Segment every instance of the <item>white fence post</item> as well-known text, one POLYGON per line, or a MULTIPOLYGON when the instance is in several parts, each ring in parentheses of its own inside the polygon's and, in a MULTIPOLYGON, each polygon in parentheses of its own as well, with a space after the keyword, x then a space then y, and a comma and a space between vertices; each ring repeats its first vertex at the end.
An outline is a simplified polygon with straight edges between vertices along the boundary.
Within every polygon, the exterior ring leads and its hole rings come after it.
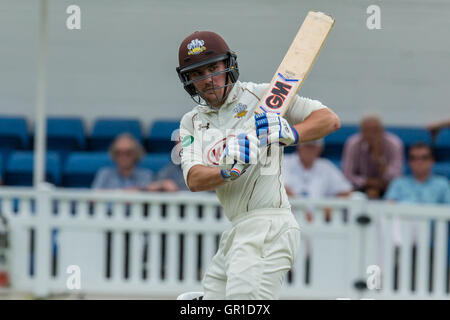
POLYGON ((36 193, 36 213, 37 217, 36 222, 35 239, 36 243, 35 262, 35 284, 33 294, 38 297, 46 297, 50 294, 49 279, 50 281, 51 247, 51 234, 50 221, 52 212, 51 211, 52 206, 51 203, 51 188, 49 184, 45 183, 42 183, 38 185, 36 193))
POLYGON ((351 201, 349 216, 349 235, 352 240, 350 249, 351 255, 351 260, 353 263, 349 264, 350 274, 352 277, 350 285, 351 298, 355 298, 360 299, 364 297, 364 292, 366 289, 366 276, 365 259, 367 236, 367 227, 370 222, 370 217, 367 215, 366 208, 367 199, 356 197, 351 201))

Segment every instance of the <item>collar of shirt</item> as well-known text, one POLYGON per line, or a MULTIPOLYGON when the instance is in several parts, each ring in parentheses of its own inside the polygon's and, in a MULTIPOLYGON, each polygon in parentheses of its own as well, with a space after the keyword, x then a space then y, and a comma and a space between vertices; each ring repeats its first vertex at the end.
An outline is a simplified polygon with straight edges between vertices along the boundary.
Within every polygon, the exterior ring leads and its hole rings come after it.
POLYGON ((419 186, 426 186, 428 184, 432 183, 434 179, 432 178, 434 178, 432 174, 428 174, 430 175, 423 181, 421 181, 417 180, 415 176, 411 174, 409 177, 413 183, 419 186))
POLYGON ((220 109, 225 107, 231 104, 237 100, 238 100, 241 90, 240 91, 241 85, 241 84, 238 80, 233 86, 233 87, 229 93, 224 103, 219 107, 212 107, 208 105, 205 106, 201 105, 198 106, 198 110, 204 113, 218 112, 219 110, 220 109))

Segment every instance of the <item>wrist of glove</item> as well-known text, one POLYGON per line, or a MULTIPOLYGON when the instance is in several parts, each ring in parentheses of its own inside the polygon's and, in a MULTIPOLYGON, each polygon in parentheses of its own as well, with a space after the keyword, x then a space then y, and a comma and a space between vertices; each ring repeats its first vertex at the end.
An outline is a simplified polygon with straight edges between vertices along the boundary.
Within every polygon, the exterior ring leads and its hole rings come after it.
POLYGON ((287 122, 287 120, 280 116, 274 113, 264 113, 255 115, 254 118, 256 133, 261 145, 267 145, 277 143, 280 145, 285 146, 297 145, 299 142, 299 134, 297 130, 287 122))
POLYGON ((230 174, 231 170, 233 169, 236 164, 242 164, 244 168, 240 175, 242 175, 249 166, 256 163, 258 159, 259 147, 259 141, 255 134, 247 134, 243 133, 231 138, 230 138, 221 157, 219 161, 220 174, 225 181, 234 181, 237 177, 230 174))
POLYGON ((220 173, 223 179, 224 180, 228 182, 229 181, 233 181, 240 177, 245 171, 245 169, 241 172, 239 176, 233 175, 231 175, 231 169, 222 169, 221 168, 220 173))

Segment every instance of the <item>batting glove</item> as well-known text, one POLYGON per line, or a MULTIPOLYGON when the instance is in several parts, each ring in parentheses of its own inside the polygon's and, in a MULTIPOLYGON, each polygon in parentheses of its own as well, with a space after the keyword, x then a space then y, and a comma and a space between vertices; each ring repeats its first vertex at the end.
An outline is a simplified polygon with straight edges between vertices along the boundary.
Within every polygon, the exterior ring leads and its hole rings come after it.
POLYGON ((224 180, 229 181, 237 179, 251 164, 255 164, 257 162, 259 150, 259 141, 255 134, 250 134, 242 133, 237 136, 231 138, 227 143, 219 162, 220 172, 224 180), (243 169, 238 176, 229 174, 236 164, 241 164, 243 169))
POLYGON ((280 116, 275 113, 264 113, 255 115, 254 118, 256 128, 256 132, 257 136, 260 141, 261 145, 267 145, 275 143, 278 143, 283 146, 289 146, 298 144, 299 140, 299 134, 297 130, 287 122, 287 120, 280 116))

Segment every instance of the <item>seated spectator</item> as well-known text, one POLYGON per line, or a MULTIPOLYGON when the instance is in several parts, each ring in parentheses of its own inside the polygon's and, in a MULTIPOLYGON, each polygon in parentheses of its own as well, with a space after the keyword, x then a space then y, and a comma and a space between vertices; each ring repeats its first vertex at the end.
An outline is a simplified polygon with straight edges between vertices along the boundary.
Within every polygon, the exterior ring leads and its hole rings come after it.
POLYGON ((324 141, 323 139, 313 141, 299 144, 297 147, 297 153, 289 154, 284 157, 284 182, 288 196, 303 197, 311 197, 315 198, 341 196, 348 196, 352 190, 352 186, 342 173, 330 160, 323 158, 319 158, 323 149, 324 141))
MULTIPOLYGON (((136 167, 144 155, 144 149, 132 135, 127 133, 123 133, 116 137, 109 149, 109 153, 111 157, 116 165, 115 167, 108 167, 100 169, 96 176, 92 185, 93 189, 120 189, 130 191, 146 190, 152 179, 152 173, 150 170, 136 167)), ((107 230, 105 234, 107 246, 111 247, 112 232, 107 230)), ((131 213, 131 208, 130 203, 127 203, 125 213, 128 217, 131 213)), ((125 260, 128 261, 129 251, 129 247, 125 245, 125 260)), ((108 215, 112 214, 112 208, 113 204, 108 204, 108 215)), ((146 232, 143 236, 145 245, 148 243, 148 236, 146 232)), ((144 203, 144 214, 148 215, 148 205, 144 203)), ((126 237, 130 237, 130 231, 125 231, 126 237)))
POLYGON ((360 127, 360 132, 348 138, 344 146, 342 162, 342 166, 344 174, 351 182, 356 190, 365 192, 368 197, 372 199, 376 199, 382 197, 389 183, 392 179, 401 175, 403 171, 403 155, 404 149, 402 141, 396 136, 385 131, 380 118, 376 116, 368 116, 362 119, 360 127))
MULTIPOLYGON (((173 192, 180 191, 189 191, 184 180, 183 173, 180 165, 170 162, 158 172, 156 179, 147 188, 148 191, 173 192)), ((178 155, 181 150, 181 144, 179 141, 175 146, 175 150, 178 155)))
POLYGON ((125 133, 118 136, 111 145, 109 152, 111 157, 117 166, 113 167, 108 167, 100 169, 96 176, 92 185, 92 188, 97 189, 121 189, 138 191, 136 190, 145 190, 152 180, 152 173, 150 170, 136 167, 140 160, 144 155, 144 150, 137 140, 130 134, 125 133))
MULTIPOLYGON (((424 143, 416 143, 410 147, 408 160, 412 175, 408 176, 396 177, 390 184, 384 197, 387 200, 399 202, 414 203, 441 204, 450 204, 450 186, 447 178, 431 174, 434 162, 434 158, 431 147, 424 143)), ((397 218, 394 222, 394 240, 396 245, 395 252, 396 263, 398 263, 398 258, 402 236, 400 227, 401 223, 397 218)), ((416 247, 417 235, 418 233, 416 223, 411 224, 414 243, 413 251, 417 250, 416 247)), ((450 268, 450 221, 448 224, 448 239, 447 268, 450 268)), ((434 232, 434 221, 431 221, 430 227, 432 235, 434 232)), ((433 264, 433 259, 430 255, 430 264, 433 264)), ((429 244, 433 247, 433 239, 429 244)), ((414 258, 413 263, 417 263, 414 258)), ((434 239, 434 235, 430 238, 434 239)))
POLYGON ((450 187, 447 178, 432 174, 432 168, 434 163, 434 159, 431 147, 424 143, 418 143, 411 146, 409 153, 409 158, 408 160, 412 175, 408 176, 398 177, 391 182, 387 191, 384 197, 385 199, 400 202, 425 203, 450 203, 450 187))

